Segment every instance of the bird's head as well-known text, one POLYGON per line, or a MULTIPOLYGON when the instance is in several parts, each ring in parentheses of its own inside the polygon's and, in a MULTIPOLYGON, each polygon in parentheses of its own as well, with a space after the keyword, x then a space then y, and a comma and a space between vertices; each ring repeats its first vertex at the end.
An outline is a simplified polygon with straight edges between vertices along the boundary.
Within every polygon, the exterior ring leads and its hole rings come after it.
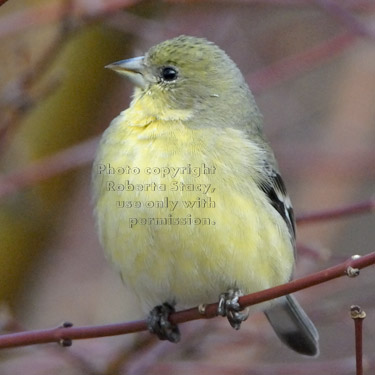
POLYGON ((230 107, 232 113, 234 108, 241 113, 250 107, 256 107, 244 78, 234 62, 230 59, 226 53, 213 43, 205 39, 181 35, 173 39, 165 41, 153 47, 143 56, 121 61, 106 66, 125 76, 136 85, 136 98, 146 96, 155 102, 159 108, 168 108, 172 110, 182 110, 208 114, 212 111, 224 118, 227 114, 230 107))

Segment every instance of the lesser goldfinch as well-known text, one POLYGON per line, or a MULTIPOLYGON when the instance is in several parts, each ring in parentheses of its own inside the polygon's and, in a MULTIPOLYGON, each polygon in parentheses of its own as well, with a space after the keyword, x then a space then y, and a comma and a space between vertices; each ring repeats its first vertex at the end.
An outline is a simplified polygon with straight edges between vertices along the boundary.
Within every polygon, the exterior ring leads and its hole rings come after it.
MULTIPOLYGON (((107 66, 131 80, 136 86, 130 107, 114 119, 103 135, 94 164, 93 177, 95 212, 100 240, 109 258, 120 272, 125 284, 133 290, 149 313, 149 330, 163 339, 177 342, 180 336, 178 328, 169 322, 168 315, 176 309, 191 307, 220 300, 218 314, 226 316, 233 327, 239 329, 241 322, 247 318, 248 311, 241 311, 237 302, 239 296, 272 287, 291 280, 295 258, 295 232, 293 211, 273 153, 263 134, 261 114, 239 69, 223 50, 205 39, 186 36, 180 36, 152 47, 144 56, 116 62, 107 66)), ((316 356, 319 351, 317 330, 294 298, 290 295, 261 306, 280 339, 296 352, 316 356)))

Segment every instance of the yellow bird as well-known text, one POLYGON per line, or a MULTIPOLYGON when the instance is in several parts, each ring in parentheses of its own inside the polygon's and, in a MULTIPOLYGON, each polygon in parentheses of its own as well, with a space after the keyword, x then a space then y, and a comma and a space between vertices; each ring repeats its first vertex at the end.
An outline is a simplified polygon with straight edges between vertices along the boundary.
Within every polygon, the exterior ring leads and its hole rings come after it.
MULTIPOLYGON (((262 117, 241 72, 227 54, 214 44, 204 39, 187 36, 180 36, 152 47, 144 56, 117 62, 106 66, 129 78, 136 86, 130 107, 114 119, 103 135, 93 167, 93 179, 95 212, 100 239, 108 257, 119 271, 126 285, 132 289, 150 313, 148 317, 149 330, 162 338, 176 343, 180 337, 178 327, 169 323, 168 316, 174 310, 220 301, 218 314, 226 316, 233 327, 239 330, 241 322, 247 318, 248 311, 239 309, 238 300, 239 296, 272 287, 290 280, 293 272, 295 253, 295 234, 293 212, 273 154, 262 132, 262 117)), ((319 351, 317 330, 294 298, 290 295, 261 306, 279 338, 295 351, 307 355, 317 355, 319 351)))

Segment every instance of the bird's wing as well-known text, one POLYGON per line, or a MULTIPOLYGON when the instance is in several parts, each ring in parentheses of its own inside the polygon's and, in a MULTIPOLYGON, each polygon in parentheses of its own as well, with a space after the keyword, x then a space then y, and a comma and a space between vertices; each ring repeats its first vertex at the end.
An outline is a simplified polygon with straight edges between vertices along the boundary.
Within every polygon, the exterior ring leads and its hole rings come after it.
POLYGON ((296 235, 295 228, 295 222, 293 209, 283 181, 280 175, 271 165, 267 163, 265 170, 267 178, 263 180, 260 184, 260 188, 262 189, 269 199, 270 203, 282 217, 286 223, 290 233, 293 244, 294 244, 296 235))

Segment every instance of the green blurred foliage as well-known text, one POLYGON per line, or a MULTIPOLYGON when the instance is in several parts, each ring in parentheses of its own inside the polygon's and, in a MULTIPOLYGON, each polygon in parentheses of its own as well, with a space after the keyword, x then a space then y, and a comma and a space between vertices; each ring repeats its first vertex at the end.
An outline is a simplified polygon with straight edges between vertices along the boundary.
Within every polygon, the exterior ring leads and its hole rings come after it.
MULTIPOLYGON (((59 82, 56 90, 36 106, 20 125, 2 161, 1 168, 5 173, 9 173, 34 161, 52 154, 71 145, 75 144, 96 132, 96 117, 105 97, 111 92, 110 88, 115 76, 105 71, 104 66, 130 50, 130 39, 122 33, 111 31, 99 25, 94 25, 85 28, 71 36, 57 58, 50 71, 45 72, 42 80, 46 82, 57 78, 59 82)), ((23 281, 23 277, 33 260, 44 247, 53 231, 56 220, 61 213, 61 209, 74 183, 74 171, 60 176, 56 177, 2 201, 0 208, 0 300, 13 301, 17 290, 23 281)), ((46 43, 44 39, 37 38, 36 42, 46 43)), ((25 48, 41 47, 33 45, 25 48)), ((30 43, 30 35, 26 35, 30 43)))

